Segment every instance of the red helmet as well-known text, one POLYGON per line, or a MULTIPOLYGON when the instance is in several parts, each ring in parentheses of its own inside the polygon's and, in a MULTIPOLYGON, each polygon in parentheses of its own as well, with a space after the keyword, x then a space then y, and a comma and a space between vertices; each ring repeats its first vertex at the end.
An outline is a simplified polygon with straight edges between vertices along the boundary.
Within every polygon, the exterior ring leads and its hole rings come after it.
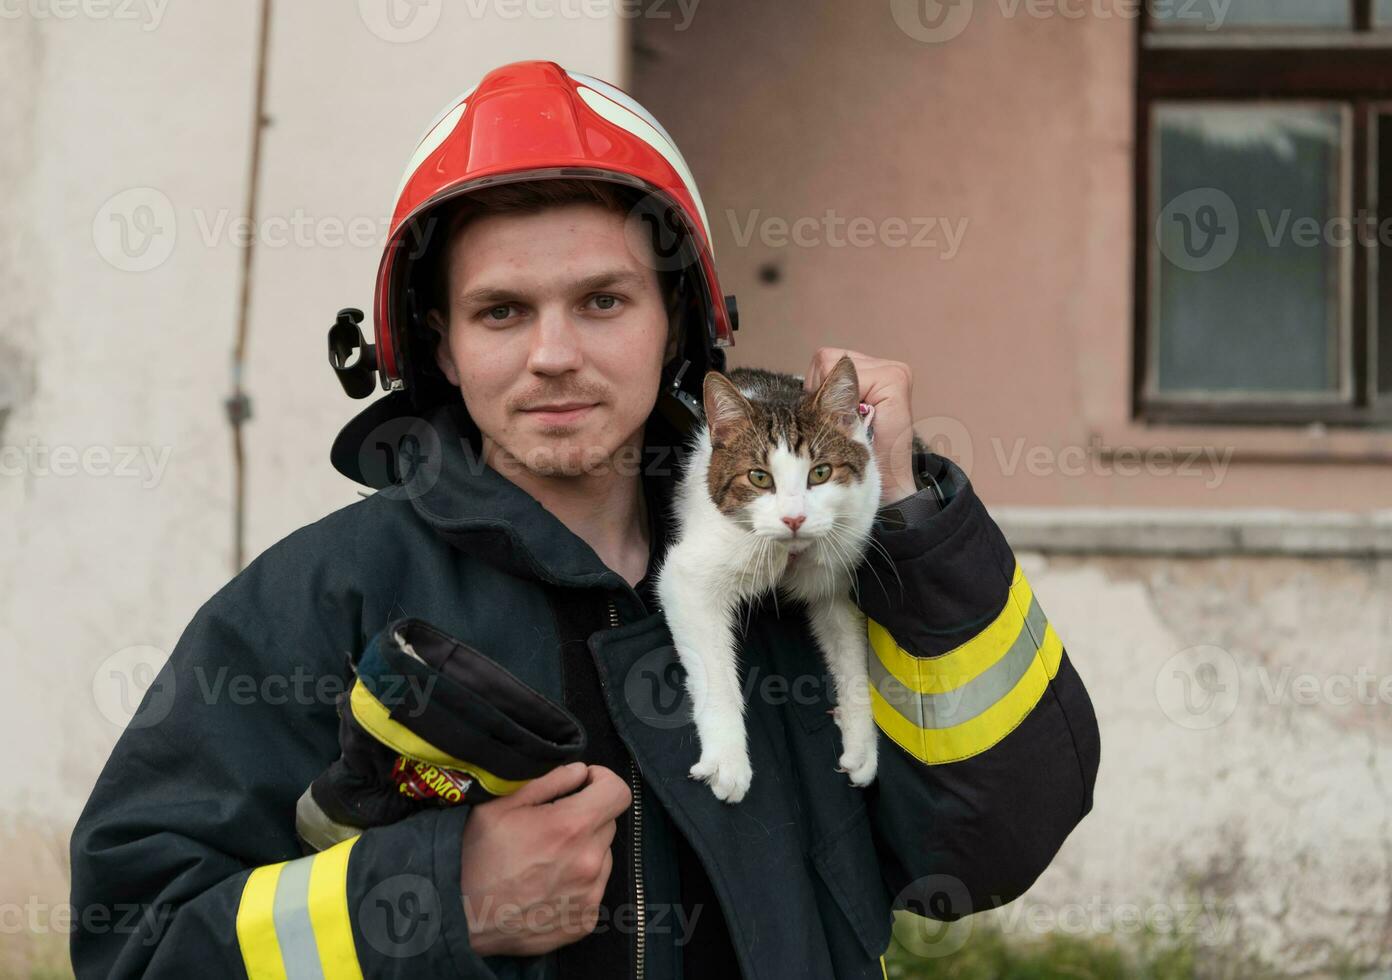
MULTIPOLYGON (((610 84, 545 61, 523 61, 491 70, 475 88, 452 100, 429 127, 411 157, 398 192, 389 234, 377 276, 374 305, 376 349, 363 346, 356 324, 363 316, 356 310, 343 310, 330 333, 330 360, 350 396, 365 397, 373 388, 372 373, 380 374, 381 387, 394 391, 409 390, 416 381, 409 338, 415 317, 411 268, 428 219, 441 205, 481 188, 503 183, 561 178, 612 181, 643 191, 656 251, 665 268, 681 270, 684 298, 682 353, 677 356, 692 368, 684 386, 698 394, 706 369, 724 369, 723 347, 732 346, 737 320, 733 297, 723 297, 717 281, 708 222, 696 184, 674 141, 657 120, 629 95, 610 84)), ((672 388, 683 387, 679 372, 672 388)))

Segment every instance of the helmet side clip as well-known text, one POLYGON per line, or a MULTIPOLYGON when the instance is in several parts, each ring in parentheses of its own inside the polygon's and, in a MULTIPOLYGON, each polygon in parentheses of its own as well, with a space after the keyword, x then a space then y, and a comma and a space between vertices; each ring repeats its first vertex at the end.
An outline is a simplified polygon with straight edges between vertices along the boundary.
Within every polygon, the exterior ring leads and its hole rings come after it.
POLYGON ((365 341, 360 325, 364 318, 364 312, 355 308, 345 308, 338 312, 335 322, 328 331, 328 346, 329 362, 346 394, 352 398, 359 399, 367 397, 374 390, 377 370, 376 346, 365 341))

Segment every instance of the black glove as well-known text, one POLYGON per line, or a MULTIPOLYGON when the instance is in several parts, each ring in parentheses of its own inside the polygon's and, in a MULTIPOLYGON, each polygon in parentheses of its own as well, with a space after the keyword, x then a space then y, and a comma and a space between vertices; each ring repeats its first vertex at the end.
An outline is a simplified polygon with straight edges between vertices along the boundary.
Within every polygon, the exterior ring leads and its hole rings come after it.
POLYGON ((579 758, 587 742, 583 727, 569 711, 532 689, 488 657, 418 619, 397 619, 375 636, 355 662, 356 680, 339 704, 341 757, 313 782, 296 805, 296 830, 308 851, 321 850, 373 827, 392 823, 423 807, 479 803, 513 792, 526 782, 579 758))

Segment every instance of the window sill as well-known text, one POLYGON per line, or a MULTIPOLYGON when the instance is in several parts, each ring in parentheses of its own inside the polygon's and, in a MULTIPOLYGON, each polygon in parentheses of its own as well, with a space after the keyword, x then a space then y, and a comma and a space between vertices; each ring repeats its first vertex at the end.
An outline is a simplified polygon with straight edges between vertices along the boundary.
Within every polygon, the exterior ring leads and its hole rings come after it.
POLYGON ((993 507, 992 515, 1015 551, 1051 554, 1116 554, 1194 557, 1225 555, 1262 555, 1336 558, 1392 557, 1392 509, 1366 514, 1277 510, 1185 510, 1150 508, 1057 508, 993 507))

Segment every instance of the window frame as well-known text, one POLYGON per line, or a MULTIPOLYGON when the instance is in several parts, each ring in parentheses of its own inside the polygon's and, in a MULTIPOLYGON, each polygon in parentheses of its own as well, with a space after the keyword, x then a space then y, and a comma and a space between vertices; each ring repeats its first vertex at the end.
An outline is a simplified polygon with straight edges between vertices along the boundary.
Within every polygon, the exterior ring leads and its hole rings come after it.
MULTIPOLYGON (((1351 0, 1353 27, 1323 30, 1289 26, 1206 31, 1177 25, 1155 27, 1148 1, 1136 29, 1135 196, 1135 244, 1132 418, 1147 424, 1226 424, 1381 426, 1392 424, 1392 390, 1378 394, 1379 360, 1392 360, 1392 350, 1377 351, 1378 289, 1392 296, 1388 283, 1379 284, 1378 248, 1351 244, 1340 284, 1339 390, 1264 397, 1221 392, 1189 394, 1161 393, 1156 386, 1158 251, 1153 232, 1158 184, 1157 108, 1173 104, 1334 105, 1346 109, 1340 196, 1349 216, 1376 215, 1379 223, 1392 218, 1392 192, 1385 210, 1379 208, 1377 146, 1379 116, 1392 113, 1392 24, 1372 27, 1373 0, 1351 0)), ((1392 259, 1387 259, 1384 277, 1392 278, 1392 259)), ((1392 159, 1380 169, 1392 173, 1392 159)))

